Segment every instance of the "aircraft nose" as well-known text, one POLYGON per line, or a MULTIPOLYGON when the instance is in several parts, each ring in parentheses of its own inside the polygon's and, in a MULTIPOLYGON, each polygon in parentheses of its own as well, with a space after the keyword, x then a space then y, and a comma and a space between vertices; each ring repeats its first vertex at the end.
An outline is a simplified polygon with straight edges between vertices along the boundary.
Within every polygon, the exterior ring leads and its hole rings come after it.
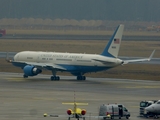
POLYGON ((150 111, 151 113, 154 109, 154 106, 148 106, 150 107, 146 107, 145 110, 146 111, 150 111))
POLYGON ((17 61, 19 53, 18 53, 13 57, 13 61, 17 61))

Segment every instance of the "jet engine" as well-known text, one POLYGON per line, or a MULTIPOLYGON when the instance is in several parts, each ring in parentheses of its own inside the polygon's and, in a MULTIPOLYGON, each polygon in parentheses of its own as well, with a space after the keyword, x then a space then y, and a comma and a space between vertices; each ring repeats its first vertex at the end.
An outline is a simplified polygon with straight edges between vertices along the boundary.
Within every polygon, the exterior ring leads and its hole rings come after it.
POLYGON ((67 112, 68 115, 70 115, 74 112, 70 109, 68 109, 67 112))
POLYGON ((25 75, 30 76, 34 76, 42 72, 42 70, 37 68, 34 66, 26 65, 23 69, 25 75))
POLYGON ((85 115, 86 114, 86 110, 84 109, 81 111, 81 115, 85 115))

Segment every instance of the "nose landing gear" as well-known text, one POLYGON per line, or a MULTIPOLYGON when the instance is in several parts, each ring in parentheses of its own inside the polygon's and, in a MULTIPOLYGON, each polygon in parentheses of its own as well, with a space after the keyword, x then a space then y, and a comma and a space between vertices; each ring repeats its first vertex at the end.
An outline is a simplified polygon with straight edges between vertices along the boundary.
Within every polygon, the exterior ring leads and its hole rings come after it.
POLYGON ((56 71, 54 70, 52 70, 53 77, 52 75, 50 79, 52 80, 50 81, 59 81, 60 79, 60 77, 58 76, 56 76, 56 71))

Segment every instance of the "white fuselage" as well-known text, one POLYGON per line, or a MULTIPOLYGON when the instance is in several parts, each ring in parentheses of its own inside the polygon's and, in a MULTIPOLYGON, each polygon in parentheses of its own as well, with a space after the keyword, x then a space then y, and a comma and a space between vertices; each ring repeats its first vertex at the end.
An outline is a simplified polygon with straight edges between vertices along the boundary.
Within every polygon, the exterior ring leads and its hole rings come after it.
MULTIPOLYGON (((100 55, 94 54, 84 54, 68 53, 50 52, 44 52, 26 51, 25 51, 17 53, 14 57, 14 61, 17 62, 34 62, 38 63, 53 64, 59 65, 64 67, 67 66, 77 66, 90 67, 95 67, 96 65, 96 68, 101 67, 104 69, 106 68, 106 69, 114 67, 119 65, 122 64, 122 60, 121 60, 117 58, 113 58, 100 55)), ((99 71, 102 69, 98 69, 95 71, 99 71)), ((88 68, 87 72, 91 71, 90 70, 88 68)), ((94 68, 90 68, 92 69, 94 68)), ((94 70, 91 70, 92 71, 94 70)))
POLYGON ((157 102, 145 108, 145 110, 150 112, 153 113, 160 115, 160 100, 157 101, 157 102))

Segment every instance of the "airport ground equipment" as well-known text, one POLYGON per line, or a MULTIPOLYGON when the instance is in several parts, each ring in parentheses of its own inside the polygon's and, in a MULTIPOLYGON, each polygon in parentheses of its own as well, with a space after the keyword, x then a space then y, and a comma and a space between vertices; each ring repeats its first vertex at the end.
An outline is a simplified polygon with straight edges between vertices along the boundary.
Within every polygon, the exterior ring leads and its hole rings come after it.
POLYGON ((7 35, 6 34, 6 30, 4 29, 0 29, 0 37, 7 35))
POLYGON ((160 116, 160 100, 156 100, 158 101, 145 108, 144 114, 145 112, 145 117, 147 118, 151 117, 158 118, 160 117, 159 114, 160 116))
POLYGON ((126 108, 124 105, 120 104, 104 104, 100 106, 99 112, 99 116, 103 116, 103 118, 104 120, 109 118, 112 119, 116 118, 117 116, 120 120, 122 117, 126 117, 124 118, 129 119, 130 115, 130 113, 126 108))
POLYGON ((151 116, 152 117, 154 115, 149 112, 146 113, 145 110, 145 108, 155 103, 157 100, 150 100, 148 101, 141 101, 139 107, 140 107, 139 110, 139 115, 142 117, 151 116))

